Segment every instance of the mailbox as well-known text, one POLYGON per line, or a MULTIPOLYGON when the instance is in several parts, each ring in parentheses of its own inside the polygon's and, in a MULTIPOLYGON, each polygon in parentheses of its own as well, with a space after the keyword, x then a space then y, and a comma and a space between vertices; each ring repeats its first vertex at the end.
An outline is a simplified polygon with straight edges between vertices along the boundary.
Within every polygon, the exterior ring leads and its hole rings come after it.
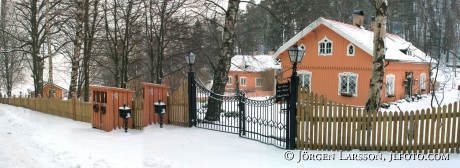
POLYGON ((163 126, 163 114, 167 113, 166 112, 166 104, 165 104, 159 100, 158 102, 154 103, 155 110, 155 114, 156 112, 159 116, 159 120, 160 126, 161 129, 163 126))
POLYGON ((159 114, 165 114, 166 112, 166 104, 162 103, 164 102, 159 101, 159 102, 154 103, 155 108, 155 112, 159 114))
POLYGON ((130 116, 131 110, 131 109, 125 105, 119 108, 119 114, 120 116, 118 117, 126 119, 132 117, 130 116))

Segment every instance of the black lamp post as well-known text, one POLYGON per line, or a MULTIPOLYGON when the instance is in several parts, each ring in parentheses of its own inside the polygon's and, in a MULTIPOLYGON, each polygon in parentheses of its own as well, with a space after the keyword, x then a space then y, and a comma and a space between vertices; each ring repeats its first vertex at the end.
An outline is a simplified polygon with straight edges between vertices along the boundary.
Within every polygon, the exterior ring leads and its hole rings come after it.
POLYGON ((297 67, 297 63, 301 62, 302 59, 305 54, 305 48, 301 47, 296 44, 292 48, 288 49, 288 53, 290 58, 290 60, 293 64, 293 70, 291 78, 291 91, 289 105, 290 112, 288 117, 286 117, 287 133, 287 137, 289 137, 289 139, 285 142, 287 143, 286 148, 292 150, 296 148, 295 138, 296 138, 297 129, 296 116, 297 94, 297 88, 299 84, 299 78, 296 71, 297 67))
POLYGON ((190 68, 190 72, 192 72, 192 65, 195 63, 196 55, 191 52, 188 53, 190 54, 185 55, 186 63, 189 64, 190 68))
POLYGON ((190 70, 188 73, 188 85, 189 105, 189 117, 190 115, 189 127, 196 126, 196 88, 194 78, 194 73, 192 70, 192 65, 195 63, 196 55, 191 52, 188 53, 190 54, 185 55, 186 63, 190 66, 190 70))

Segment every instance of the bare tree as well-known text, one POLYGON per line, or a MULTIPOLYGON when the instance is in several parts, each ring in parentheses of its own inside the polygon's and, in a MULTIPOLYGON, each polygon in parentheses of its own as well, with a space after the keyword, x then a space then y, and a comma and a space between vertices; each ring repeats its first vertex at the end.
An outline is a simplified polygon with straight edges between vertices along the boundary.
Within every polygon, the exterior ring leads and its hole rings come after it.
POLYGON ((187 35, 191 26, 190 24, 194 18, 190 9, 187 8, 193 8, 194 1, 172 0, 162 0, 158 1, 144 1, 145 21, 145 33, 147 36, 145 40, 146 54, 148 55, 149 63, 149 81, 152 83, 157 83, 161 85, 163 78, 182 69, 182 67, 174 66, 170 66, 166 67, 172 60, 176 60, 174 65, 177 65, 177 59, 182 60, 185 53, 190 51, 190 48, 185 47, 185 43, 191 38, 187 35))
POLYGON ((139 1, 128 1, 116 0, 109 2, 105 0, 103 7, 103 14, 105 34, 104 36, 106 56, 98 61, 98 65, 109 71, 109 76, 105 76, 107 80, 111 81, 110 86, 114 86, 124 88, 126 88, 128 82, 133 79, 132 72, 136 70, 131 66, 139 60, 133 60, 132 58, 135 46, 140 43, 140 36, 141 30, 139 19, 142 14, 139 1))
POLYGON ((90 61, 92 57, 93 52, 93 48, 96 37, 95 37, 98 30, 98 27, 100 19, 98 19, 98 14, 99 0, 96 0, 92 1, 92 12, 90 12, 90 0, 85 0, 84 5, 85 3, 84 10, 84 36, 83 43, 84 47, 83 54, 83 62, 84 84, 83 88, 84 101, 87 102, 89 101, 89 95, 90 73, 90 61))
MULTIPOLYGON (((223 94, 225 90, 225 86, 228 80, 228 73, 230 68, 231 60, 234 54, 235 38, 235 29, 237 17, 239 9, 240 0, 228 0, 227 9, 220 7, 219 8, 225 11, 225 20, 223 28, 222 42, 219 56, 217 61, 217 65, 214 69, 213 77, 214 79, 213 84, 211 90, 215 93, 219 94, 223 94)), ((220 111, 222 104, 215 99, 209 99, 209 107, 205 117, 206 120, 215 121, 220 121, 220 111)), ((211 0, 206 1, 217 5, 217 3, 211 0)))
POLYGON ((373 52, 373 56, 372 73, 370 81, 370 86, 368 94, 368 99, 366 103, 365 108, 368 113, 379 109, 380 102, 381 98, 381 92, 383 84, 384 69, 385 49, 386 28, 387 6, 387 0, 376 0, 374 4, 376 11, 375 22, 376 20, 376 28, 374 29, 373 52))
POLYGON ((76 23, 75 30, 74 51, 74 55, 72 60, 71 75, 71 79, 69 88, 69 92, 68 99, 71 99, 76 92, 77 90, 77 84, 78 72, 80 65, 80 60, 82 45, 83 32, 81 31, 83 30, 84 12, 85 3, 80 0, 75 0, 76 10, 76 23))
POLYGON ((15 49, 20 45, 19 41, 14 38, 14 36, 20 36, 19 32, 15 32, 11 24, 12 22, 9 20, 14 20, 15 15, 13 10, 7 10, 12 6, 5 0, 1 0, 0 27, 0 78, 2 78, 0 85, 5 87, 7 96, 12 97, 12 92, 13 86, 24 79, 24 75, 23 70, 25 68, 24 61, 24 56, 19 52, 15 49))
MULTIPOLYGON (((46 5, 45 1, 33 0, 19 0, 14 4, 14 8, 17 12, 17 20, 15 20, 15 30, 25 32, 25 35, 18 37, 17 35, 15 38, 20 41, 21 45, 18 48, 26 55, 31 57, 28 60, 29 65, 32 72, 32 76, 34 84, 35 92, 35 97, 42 93, 43 87, 43 80, 44 60, 49 57, 41 52, 44 48, 43 46, 46 42, 46 25, 45 21, 46 5)), ((56 11, 55 10, 61 2, 61 0, 57 0, 50 3, 50 27, 59 27, 57 25, 63 23, 58 21, 54 21, 60 12, 56 11)), ((50 35, 52 36, 61 30, 58 28, 56 29, 50 29, 50 35)), ((56 52, 62 46, 57 46, 54 50, 56 52)))

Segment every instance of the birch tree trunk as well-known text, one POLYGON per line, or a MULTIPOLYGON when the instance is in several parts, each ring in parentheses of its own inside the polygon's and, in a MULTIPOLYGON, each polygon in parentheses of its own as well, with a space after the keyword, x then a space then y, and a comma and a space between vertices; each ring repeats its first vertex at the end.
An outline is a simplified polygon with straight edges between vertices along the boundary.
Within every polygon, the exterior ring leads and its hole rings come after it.
POLYGON ((49 89, 48 98, 49 98, 53 97, 54 93, 53 78, 53 64, 51 48, 51 44, 50 27, 50 22, 49 13, 50 11, 49 0, 47 0, 46 3, 46 29, 47 47, 49 63, 49 76, 48 80, 49 84, 49 89))
POLYGON ((383 82, 384 70, 385 48, 386 28, 387 6, 387 0, 375 0, 376 18, 375 16, 376 24, 376 28, 374 29, 373 52, 373 56, 372 73, 370 81, 370 88, 368 94, 368 99, 365 108, 368 114, 374 111, 378 110, 380 103, 381 97, 381 93, 383 82))
POLYGON ((71 78, 69 91, 68 98, 69 100, 72 99, 73 95, 76 94, 77 82, 79 65, 82 46, 82 39, 83 35, 82 30, 82 24, 84 20, 83 14, 84 4, 81 0, 77 0, 77 16, 76 35, 75 33, 76 38, 74 42, 74 56, 72 60, 71 78))
POLYGON ((94 36, 97 30, 96 29, 98 23, 96 23, 98 20, 98 8, 99 0, 94 0, 93 5, 92 11, 93 9, 91 25, 89 23, 89 19, 90 15, 89 10, 90 6, 89 5, 90 1, 89 0, 85 0, 85 9, 84 20, 85 18, 84 31, 85 36, 84 39, 83 67, 84 75, 84 89, 83 93, 85 102, 89 102, 89 91, 90 75, 89 71, 90 67, 89 63, 91 58, 92 54, 93 43, 95 39, 94 36))
MULTIPOLYGON (((230 67, 231 63, 231 59, 233 56, 235 41, 235 28, 238 11, 240 0, 228 0, 228 7, 226 11, 224 28, 222 45, 220 51, 217 67, 214 72, 213 77, 214 77, 214 81, 213 85, 211 89, 213 92, 218 94, 223 95, 228 78, 228 74, 230 67)), ((220 114, 221 110, 222 102, 215 99, 209 99, 208 111, 206 113, 205 119, 211 121, 220 121, 220 114)))

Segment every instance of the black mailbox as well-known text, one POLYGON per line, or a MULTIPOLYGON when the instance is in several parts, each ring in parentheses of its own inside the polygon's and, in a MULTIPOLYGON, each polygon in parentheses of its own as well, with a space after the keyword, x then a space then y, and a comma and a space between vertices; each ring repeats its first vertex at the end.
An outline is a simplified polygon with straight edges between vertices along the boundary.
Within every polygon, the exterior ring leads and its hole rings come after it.
POLYGON ((130 118, 131 109, 125 105, 119 108, 119 114, 120 116, 118 117, 123 118, 130 118))
POLYGON ((156 113, 161 114, 165 114, 166 112, 166 104, 162 103, 164 102, 159 101, 159 102, 154 103, 155 111, 156 113))
POLYGON ((166 104, 165 104, 159 100, 158 102, 154 103, 155 111, 155 113, 158 113, 159 117, 160 128, 164 127, 163 126, 163 114, 167 113, 166 112, 166 104))

